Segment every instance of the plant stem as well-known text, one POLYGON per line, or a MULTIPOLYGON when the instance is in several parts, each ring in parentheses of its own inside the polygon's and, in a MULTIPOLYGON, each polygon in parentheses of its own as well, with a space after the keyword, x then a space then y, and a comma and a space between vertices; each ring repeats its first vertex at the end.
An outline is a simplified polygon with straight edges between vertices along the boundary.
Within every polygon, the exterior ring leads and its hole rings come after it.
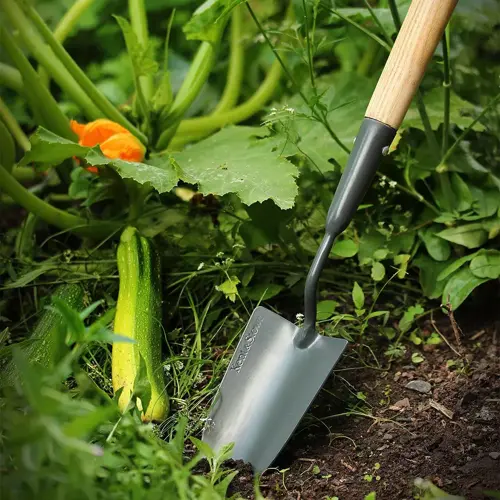
POLYGON ((314 90, 316 88, 313 61, 313 55, 309 29, 309 23, 308 19, 306 1, 302 0, 302 7, 304 12, 304 16, 306 35, 307 52, 308 60, 308 67, 310 76, 311 86, 314 90))
POLYGON ((43 178, 46 172, 41 172, 35 171, 34 167, 20 166, 15 166, 12 171, 11 174, 14 178, 20 182, 33 181, 37 179, 43 178))
POLYGON ((450 111, 451 89, 451 76, 449 56, 449 46, 450 42, 449 31, 449 25, 448 25, 443 35, 442 44, 444 68, 443 82, 444 92, 444 105, 443 130, 441 156, 444 156, 448 148, 448 144, 450 123, 450 111))
POLYGON ((145 144, 148 142, 146 136, 130 123, 96 87, 86 74, 76 63, 67 52, 62 45, 54 36, 50 30, 35 10, 30 6, 26 12, 31 20, 69 73, 76 85, 80 85, 85 94, 99 107, 99 115, 104 114, 110 119, 120 124, 141 140, 145 144))
POLYGON ((460 135, 448 150, 442 158, 440 163, 436 169, 438 171, 442 170, 446 170, 446 163, 451 156, 454 152, 461 142, 473 128, 476 123, 491 109, 500 101, 500 93, 493 98, 483 110, 469 125, 460 135))
POLYGON ((20 94, 24 91, 24 87, 22 77, 17 69, 7 64, 0 62, 0 84, 20 94))
MULTIPOLYGON (((129 14, 132 28, 136 35, 139 44, 146 48, 149 44, 149 35, 146 11, 144 3, 144 0, 129 0, 128 4, 129 6, 129 14)), ((154 88, 153 75, 148 75, 139 77, 139 84, 142 90, 142 93, 146 101, 149 102, 153 96, 154 88)))
POLYGON ((7 128, 19 145, 24 151, 28 151, 30 149, 31 145, 28 139, 22 130, 13 114, 10 111, 4 101, 0 98, 0 118, 4 123, 7 128))
POLYGON ((395 27, 398 33, 401 28, 402 24, 397 5, 395 0, 388 0, 388 2, 391 13, 395 27))
POLYGON ((312 106, 300 87, 296 82, 293 76, 290 72, 266 33, 249 3, 246 3, 246 6, 249 11, 252 18, 268 44, 279 63, 282 66, 283 70, 303 101, 310 109, 313 115, 326 129, 331 137, 345 152, 349 153, 350 151, 342 142, 334 132, 329 124, 326 116, 324 113, 320 113, 312 106))
POLYGON ((9 20, 13 27, 17 30, 23 41, 35 59, 49 71, 56 82, 84 112, 89 119, 97 119, 103 116, 99 109, 71 76, 64 66, 40 37, 19 6, 14 0, 2 0, 3 12, 9 20))
POLYGON ((224 90, 220 100, 213 112, 212 115, 227 111, 233 108, 237 103, 240 93, 243 74, 244 58, 244 49, 242 37, 242 7, 238 6, 233 9, 231 19, 230 59, 229 64, 228 74, 224 90))
POLYGON ((30 106, 37 121, 48 129, 59 135, 68 139, 73 140, 75 136, 70 127, 69 122, 46 87, 41 82, 39 76, 8 31, 0 25, 0 39, 8 54, 19 70, 27 89, 29 89, 25 96, 30 106))
POLYGON ((15 202, 47 222, 63 230, 70 230, 83 236, 96 237, 107 237, 119 228, 118 224, 110 222, 90 221, 78 216, 73 215, 63 210, 58 209, 52 206, 31 193, 20 184, 5 168, 0 165, 0 185, 3 191, 12 197, 15 202))
POLYGON ((389 34, 381 22, 373 9, 370 4, 368 0, 364 0, 364 2, 369 11, 372 18, 379 28, 383 35, 389 47, 392 46, 392 40, 389 34))
POLYGON ((185 143, 185 137, 196 137, 208 135, 214 131, 227 125, 237 123, 247 119, 259 111, 274 93, 282 75, 282 68, 279 62, 275 61, 261 85, 249 99, 240 105, 226 112, 214 115, 183 120, 180 124, 175 137, 170 144, 171 148, 177 147, 181 143, 185 143))
MULTIPOLYGON (((81 17, 94 2, 94 0, 76 0, 66 12, 59 22, 54 31, 54 37, 61 43, 63 43, 71 32, 81 17)), ((38 71, 43 83, 48 86, 50 79, 50 75, 42 65, 38 71)))

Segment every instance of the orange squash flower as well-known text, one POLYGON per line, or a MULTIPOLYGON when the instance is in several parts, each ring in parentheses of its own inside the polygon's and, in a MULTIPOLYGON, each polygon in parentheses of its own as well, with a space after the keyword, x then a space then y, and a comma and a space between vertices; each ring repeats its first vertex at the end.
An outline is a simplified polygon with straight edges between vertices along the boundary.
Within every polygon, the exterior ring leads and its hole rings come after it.
MULTIPOLYGON (((92 147, 99 145, 102 152, 105 156, 111 159, 120 159, 128 161, 141 162, 144 158, 146 149, 140 141, 126 129, 117 123, 107 119, 99 119, 87 124, 81 124, 72 119, 69 124, 74 133, 78 136, 80 145, 88 147, 92 147)), ((94 173, 98 172, 97 167, 87 167, 87 170, 94 173)))

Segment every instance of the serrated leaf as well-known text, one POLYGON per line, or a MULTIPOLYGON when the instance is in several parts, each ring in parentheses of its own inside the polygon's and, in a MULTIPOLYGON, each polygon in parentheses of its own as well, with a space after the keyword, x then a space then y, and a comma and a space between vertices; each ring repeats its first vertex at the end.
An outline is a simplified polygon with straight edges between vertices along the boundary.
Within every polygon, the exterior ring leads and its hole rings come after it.
POLYGON ((442 303, 446 304, 449 301, 453 310, 456 310, 470 294, 475 288, 488 281, 488 278, 479 278, 474 275, 468 266, 467 266, 454 273, 447 282, 442 295, 442 303))
POLYGON ((496 279, 500 277, 500 252, 497 250, 487 250, 473 258, 470 264, 470 269, 474 276, 481 278, 496 279))
POLYGON ((295 180, 298 174, 298 168, 281 156, 266 139, 257 139, 270 133, 267 129, 255 127, 240 127, 233 126, 224 129, 205 140, 201 141, 182 152, 175 153, 171 156, 182 172, 183 180, 198 184, 200 192, 222 195, 235 192, 246 205, 272 199, 276 205, 284 209, 292 208, 298 190, 295 180))
POLYGON ((146 47, 139 43, 138 39, 129 22, 129 21, 122 17, 114 15, 115 18, 123 34, 134 72, 136 77, 154 75, 158 70, 159 66, 154 56, 153 46, 150 44, 146 47))
POLYGON ((436 236, 471 249, 479 247, 485 243, 488 239, 488 234, 480 223, 474 223, 446 229, 436 234, 436 236))
MULTIPOLYGON (((478 111, 475 105, 462 99, 452 91, 450 103, 450 122, 462 128, 466 128, 470 125, 478 111)), ((434 130, 438 128, 443 121, 444 113, 444 105, 443 92, 441 88, 437 87, 428 92, 424 97, 424 100, 431 125, 434 130)), ((417 107, 415 100, 410 107, 403 122, 402 127, 405 128, 412 127, 424 130, 424 128, 417 107)), ((473 130, 481 131, 484 130, 484 126, 478 122, 473 126, 473 130)))
POLYGON ((31 149, 22 160, 24 164, 32 162, 53 165, 57 165, 66 159, 75 156, 80 157, 92 165, 98 166, 107 165, 116 170, 121 177, 132 179, 141 184, 148 183, 160 193, 170 191, 177 183, 182 173, 177 170, 176 166, 162 158, 156 157, 146 163, 142 162, 131 162, 119 159, 110 159, 104 156, 98 148, 88 148, 63 138, 43 128, 39 127, 31 137, 31 149))
POLYGON ((183 28, 183 30, 188 40, 196 40, 205 41, 213 43, 215 42, 224 26, 228 16, 233 8, 245 0, 207 0, 194 12, 192 17, 183 28))
POLYGON ((227 298, 233 302, 235 302, 236 297, 238 293, 238 289, 237 286, 240 282, 239 278, 235 276, 231 276, 225 281, 221 284, 216 286, 216 290, 222 292, 227 298))

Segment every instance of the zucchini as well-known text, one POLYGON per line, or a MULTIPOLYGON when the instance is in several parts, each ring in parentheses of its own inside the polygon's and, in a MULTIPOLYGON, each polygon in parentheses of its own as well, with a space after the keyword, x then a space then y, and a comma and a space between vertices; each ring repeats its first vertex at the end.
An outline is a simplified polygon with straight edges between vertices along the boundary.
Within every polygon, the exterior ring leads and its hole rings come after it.
POLYGON ((141 355, 145 364, 147 380, 151 389, 150 399, 147 409, 143 408, 139 397, 136 402, 143 421, 161 421, 167 417, 169 406, 169 401, 165 389, 161 359, 161 299, 160 262, 159 256, 148 239, 140 235, 136 228, 128 227, 123 231, 117 251, 117 260, 119 275, 119 291, 114 324, 114 333, 133 339, 134 343, 114 341, 112 351, 112 380, 115 393, 122 388, 118 403, 121 411, 125 411, 133 395, 134 384, 140 368, 141 355))
MULTIPOLYGON (((49 369, 53 369, 64 356, 65 352, 65 339, 61 332, 62 327, 65 325, 63 317, 57 310, 48 309, 43 312, 23 350, 28 360, 32 364, 37 364, 49 369)), ((65 284, 60 286, 52 296, 62 299, 73 309, 80 311, 83 307, 83 288, 77 284, 65 284)), ((20 377, 16 366, 11 359, 2 372, 2 385, 11 385, 20 377)))

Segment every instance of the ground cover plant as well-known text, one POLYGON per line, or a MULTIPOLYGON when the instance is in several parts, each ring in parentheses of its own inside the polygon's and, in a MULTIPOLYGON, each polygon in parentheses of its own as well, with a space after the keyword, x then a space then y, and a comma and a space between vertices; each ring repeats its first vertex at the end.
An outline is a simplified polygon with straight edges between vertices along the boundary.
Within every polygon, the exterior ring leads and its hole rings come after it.
POLYGON ((500 487, 500 367, 497 343, 500 264, 500 65, 500 11, 497 0, 460 1, 407 116, 353 222, 335 244, 322 280, 317 324, 323 334, 348 339, 348 351, 272 469, 254 478, 246 465, 228 461, 230 447, 216 454, 199 440, 208 409, 241 332, 259 302, 300 324, 305 274, 323 234, 326 213, 378 77, 410 1, 210 0, 204 3, 188 0, 0 0, 0 175, 1 237, 0 245, 1 491, 4 498, 311 498, 315 499, 498 498, 500 487))

